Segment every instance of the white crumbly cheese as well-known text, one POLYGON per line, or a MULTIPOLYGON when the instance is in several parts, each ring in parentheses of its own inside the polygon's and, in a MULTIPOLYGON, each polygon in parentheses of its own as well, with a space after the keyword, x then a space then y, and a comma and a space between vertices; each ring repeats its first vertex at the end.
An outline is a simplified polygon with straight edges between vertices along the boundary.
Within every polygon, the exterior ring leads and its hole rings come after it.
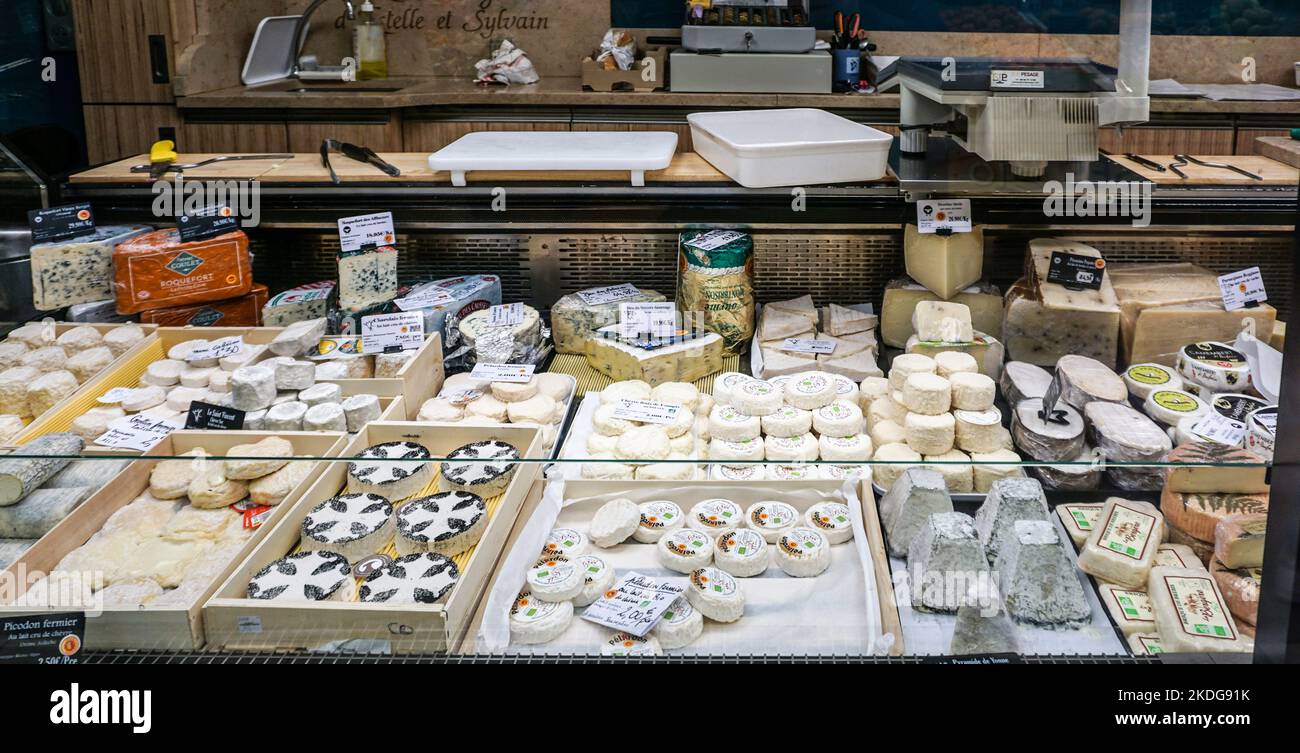
POLYGON ((248 366, 235 369, 231 376, 230 383, 233 405, 238 410, 250 411, 269 408, 277 395, 274 370, 265 366, 248 366))
POLYGON ((533 380, 537 383, 539 391, 559 403, 563 403, 567 401, 575 389, 573 378, 565 374, 546 372, 534 376, 533 380))
POLYGON ((201 367, 188 366, 180 372, 179 381, 181 386, 197 388, 208 388, 211 381, 212 374, 220 372, 223 373, 217 366, 201 367))
POLYGON ((693 505, 688 514, 686 525, 704 533, 711 537, 716 537, 720 533, 735 527, 744 525, 744 512, 741 507, 731 500, 719 498, 715 498, 702 501, 693 505))
POLYGON ((864 427, 864 419, 861 409, 853 402, 846 400, 837 400, 813 411, 812 422, 814 430, 820 434, 835 437, 851 436, 860 433, 864 427))
POLYGON ((745 510, 745 524, 759 533, 767 543, 775 543, 779 537, 799 524, 800 516, 796 509, 787 503, 775 500, 767 500, 752 504, 745 510))
POLYGON ((311 406, 326 403, 341 403, 343 399, 341 386, 331 383, 319 383, 302 390, 298 393, 297 400, 311 406))
POLYGON ((664 429, 658 426, 647 425, 634 427, 620 435, 615 447, 615 456, 623 460, 645 462, 666 459, 671 452, 670 439, 664 429))
POLYGON ((637 480, 672 481, 693 480, 697 473, 697 466, 687 461, 693 459, 684 454, 670 454, 666 462, 643 465, 637 466, 634 476, 637 480))
POLYGON ((207 390, 202 388, 186 387, 175 387, 168 392, 165 404, 167 408, 173 411, 183 413, 188 412, 192 402, 204 399, 207 395, 207 390))
POLYGON ((979 365, 974 356, 962 351, 943 351, 935 355, 936 372, 940 377, 951 378, 953 374, 963 373, 979 373, 979 365))
POLYGON ((602 558, 592 555, 581 555, 575 560, 584 575, 584 586, 580 594, 572 599, 574 606, 586 606, 595 602, 615 585, 615 571, 602 558))
POLYGON ((465 410, 468 415, 482 417, 498 423, 505 423, 508 418, 508 405, 488 394, 484 394, 466 405, 465 410))
POLYGON ((682 406, 688 411, 694 412, 699 403, 700 392, 693 384, 686 382, 666 382, 658 385, 652 389, 651 400, 682 406))
POLYGON ((144 386, 133 390, 130 394, 124 397, 120 402, 121 407, 128 412, 139 412, 163 404, 166 399, 166 389, 156 386, 144 386))
POLYGON ((686 596, 681 596, 676 599, 664 613, 661 619, 652 629, 652 635, 657 638, 661 647, 666 650, 672 650, 684 647, 700 637, 704 629, 703 615, 691 605, 686 596))
POLYGON ((943 454, 951 450, 955 442, 955 419, 951 413, 943 413, 936 415, 930 415, 915 413, 910 413, 906 416, 904 426, 907 445, 914 451, 923 455, 943 454))
POLYGON ((876 480, 882 488, 888 489, 910 464, 919 464, 922 460, 922 455, 906 444, 900 442, 880 443, 873 435, 873 443, 877 445, 873 458, 879 465, 874 466, 873 471, 876 480))
POLYGON ((33 416, 39 416, 59 402, 74 393, 78 387, 77 379, 73 374, 65 370, 55 370, 40 375, 29 384, 26 393, 26 400, 27 406, 33 416))
POLYGON ((989 377, 979 373, 959 372, 951 375, 949 380, 951 387, 951 401, 953 410, 983 411, 993 407, 996 394, 996 383, 989 377))
POLYGON ((252 364, 262 357, 268 350, 267 345, 253 345, 246 343, 241 346, 239 351, 231 355, 220 358, 218 363, 221 369, 228 372, 232 372, 241 367, 252 364))
POLYGON ((913 374, 921 373, 934 374, 938 368, 933 358, 920 354, 906 353, 898 356, 893 359, 888 377, 891 391, 901 393, 908 378, 913 374))
POLYGON ((691 573, 687 584, 686 597, 692 607, 711 620, 724 623, 734 622, 743 616, 745 603, 744 593, 739 583, 729 574, 715 567, 705 567, 691 573))
POLYGON ((341 404, 344 410, 348 432, 353 433, 361 431, 367 423, 380 419, 381 409, 379 398, 372 394, 358 394, 346 398, 341 404))
POLYGON ((581 594, 585 583, 585 578, 578 564, 561 555, 550 555, 540 560, 526 572, 526 584, 533 595, 546 601, 558 602, 569 600, 581 594))
POLYGON ((1014 451, 1003 449, 990 453, 971 453, 971 459, 973 463, 974 485, 974 491, 978 493, 988 492, 995 481, 1005 478, 1023 476, 1025 471, 1018 465, 1022 460, 1014 451))
POLYGON ((20 358, 20 365, 34 368, 43 373, 63 369, 68 357, 67 353, 63 348, 52 345, 31 350, 20 358))
POLYGON ((907 407, 887 396, 878 398, 870 403, 866 411, 866 421, 868 428, 874 427, 878 422, 889 421, 900 425, 908 412, 907 407))
POLYGON ((1106 502, 1079 554, 1078 565, 1080 569, 1104 581, 1133 589, 1144 588, 1163 536, 1163 517, 1156 507, 1146 502, 1111 497, 1106 502))
POLYGON ((732 401, 732 393, 740 384, 754 377, 736 372, 726 372, 715 377, 712 397, 717 405, 730 405, 732 401))
POLYGON ((601 405, 616 405, 622 400, 646 401, 652 399, 653 389, 650 384, 642 380, 633 379, 615 382, 606 387, 600 394, 601 405))
POLYGON ((819 451, 818 440, 810 432, 796 437, 768 437, 764 440, 764 452, 766 460, 789 462, 810 462, 817 459, 819 451))
POLYGON ((955 446, 966 452, 992 452, 1001 448, 1002 438, 1001 414, 995 407, 984 410, 975 411, 969 410, 956 410, 952 413, 955 423, 955 446))
POLYGON ((849 507, 841 502, 820 502, 809 508, 804 514, 804 525, 820 532, 832 545, 845 543, 853 538, 853 529, 849 507))
POLYGON ((859 402, 861 406, 865 410, 877 399, 890 395, 889 380, 885 377, 876 376, 866 378, 861 381, 859 386, 860 398, 859 402))
POLYGON ((811 430, 813 421, 812 412, 787 405, 773 413, 762 417, 761 422, 762 433, 770 437, 793 437, 803 435, 811 430))
MULTIPOLYGON (((323 403, 307 408, 302 419, 302 428, 306 431, 332 431, 347 432, 347 422, 342 405, 335 403, 323 403)), ((268 414, 273 412, 281 406, 274 406, 268 414)))
POLYGON ((0 412, 13 415, 26 416, 32 415, 27 405, 26 394, 28 384, 41 374, 36 368, 20 366, 7 369, 0 373, 0 412))
POLYGON ((278 333, 269 345, 270 350, 274 355, 294 358, 308 354, 325 334, 328 322, 324 318, 297 322, 291 324, 278 333))
POLYGON ((866 461, 870 459, 874 450, 872 439, 867 435, 859 433, 840 437, 823 434, 818 440, 820 460, 843 463, 843 462, 866 461))
POLYGON ((923 456, 927 465, 921 466, 921 468, 939 473, 942 477, 947 488, 950 493, 969 493, 974 491, 973 473, 970 456, 958 449, 954 449, 944 454, 923 456))
POLYGON ((970 342, 974 339, 970 308, 963 304, 945 301, 922 301, 917 303, 912 315, 913 331, 919 340, 933 342, 970 342))
POLYGON ((948 412, 951 407, 952 393, 950 380, 929 373, 918 373, 907 377, 902 390, 903 403, 911 413, 927 415, 938 415, 948 412))
POLYGON ((56 338, 55 344, 63 349, 70 355, 74 354, 87 349, 100 346, 103 341, 103 336, 93 327, 83 325, 67 330, 56 338))
POLYGON ((785 402, 790 406, 805 410, 813 410, 829 404, 838 398, 837 382, 833 375, 812 371, 807 371, 793 375, 782 383, 785 402))
POLYGON ((416 351, 408 350, 398 353, 381 353, 375 355, 374 366, 376 378, 399 378, 400 371, 414 356, 416 351))
POLYGON ((315 382, 315 364, 309 361, 298 360, 287 357, 277 357, 265 363, 274 370, 277 390, 287 390, 296 391, 310 388, 315 382))

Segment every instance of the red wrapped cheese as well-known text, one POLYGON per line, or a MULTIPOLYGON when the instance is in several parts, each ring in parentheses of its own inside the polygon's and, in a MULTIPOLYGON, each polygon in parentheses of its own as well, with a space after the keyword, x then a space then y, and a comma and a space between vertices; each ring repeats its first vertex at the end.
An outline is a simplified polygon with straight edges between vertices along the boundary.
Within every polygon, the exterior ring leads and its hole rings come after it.
POLYGON ((254 284, 251 292, 247 295, 216 302, 140 312, 140 322, 166 326, 261 326, 262 307, 268 302, 269 290, 264 284, 254 284))
POLYGON ((176 229, 162 229, 130 239, 116 246, 113 255, 113 283, 117 312, 124 314, 230 299, 248 294, 252 288, 252 269, 247 236, 239 230, 195 241, 182 242, 176 229))

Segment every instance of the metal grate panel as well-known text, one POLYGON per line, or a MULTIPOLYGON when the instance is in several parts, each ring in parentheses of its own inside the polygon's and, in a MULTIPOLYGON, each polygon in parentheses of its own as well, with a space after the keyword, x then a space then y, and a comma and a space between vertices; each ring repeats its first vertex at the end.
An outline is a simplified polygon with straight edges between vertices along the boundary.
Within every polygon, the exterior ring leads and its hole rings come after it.
POLYGON ((879 303, 887 282, 903 274, 902 242, 901 233, 814 235, 755 235, 755 293, 759 302, 789 299, 810 293, 818 305, 832 303, 879 303))
POLYGON ((564 294, 614 283, 631 282, 639 288, 655 290, 671 298, 675 295, 677 234, 588 235, 566 235, 555 239, 558 269, 559 293, 564 294))

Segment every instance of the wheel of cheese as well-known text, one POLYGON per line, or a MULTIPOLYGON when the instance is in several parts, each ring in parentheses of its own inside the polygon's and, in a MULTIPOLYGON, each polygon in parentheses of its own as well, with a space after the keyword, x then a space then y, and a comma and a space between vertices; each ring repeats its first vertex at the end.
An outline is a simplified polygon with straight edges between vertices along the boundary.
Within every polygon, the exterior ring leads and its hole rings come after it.
POLYGON ((870 429, 869 434, 874 446, 878 448, 884 445, 898 443, 906 443, 906 432, 902 425, 893 421, 879 421, 870 429))
POLYGON ((770 552, 766 541, 758 532, 748 528, 735 528, 720 533, 713 541, 713 560, 717 567, 735 577, 753 577, 761 575, 767 570, 770 562, 770 552))
POLYGON ((1004 365, 1000 383, 1004 397, 1011 406, 1018 405, 1020 401, 1030 398, 1040 398, 1044 396, 1053 379, 1052 374, 1039 366, 1021 361, 1010 361, 1004 365))
POLYGON ((732 393, 740 384, 753 378, 748 375, 735 372, 727 372, 715 377, 712 397, 718 405, 732 405, 732 393))
POLYGON ((651 400, 676 405, 681 405, 689 412, 693 412, 698 405, 700 394, 698 389, 693 384, 686 382, 668 382, 657 385, 652 389, 651 400))
POLYGON ((914 451, 922 455, 943 454, 953 449, 955 440, 955 420, 952 414, 946 413, 935 415, 909 413, 905 419, 904 427, 907 445, 914 451))
POLYGON ((509 382, 491 382, 490 389, 493 397, 505 403, 512 403, 527 400, 538 394, 539 390, 539 383, 536 376, 523 383, 509 382))
POLYGON ((901 354, 893 359, 888 378, 891 390, 895 392, 901 392, 907 380, 912 374, 921 373, 935 374, 938 366, 933 359, 921 354, 901 354))
POLYGON ((714 498, 701 501, 693 506, 689 512, 686 525, 701 531, 714 538, 721 532, 737 527, 744 527, 744 512, 741 507, 731 500, 719 498, 714 498))
POLYGON ((849 507, 841 502, 820 502, 809 508, 804 515, 804 525, 822 533, 832 545, 845 543, 853 538, 853 529, 849 507))
POLYGON ((812 420, 814 430, 820 434, 835 437, 843 437, 855 435, 861 432, 864 427, 864 421, 861 409, 853 402, 846 400, 836 400, 830 404, 814 410, 812 420))
POLYGON ((875 399, 868 407, 866 411, 866 423, 869 428, 881 421, 888 421, 901 424, 908 411, 906 407, 891 397, 887 396, 875 399))
POLYGON ((632 462, 650 462, 667 458, 671 451, 670 439, 662 427, 650 425, 632 428, 620 435, 615 447, 615 457, 632 462))
POLYGON ((668 500, 653 500, 639 505, 639 521, 637 529, 632 535, 635 540, 642 543, 656 543, 667 534, 683 527, 685 520, 683 512, 677 504, 668 500))
POLYGON ((1248 416, 1255 411, 1268 406, 1267 402, 1256 396, 1240 393, 1213 393, 1206 401, 1213 410, 1224 417, 1239 423, 1246 423, 1248 416))
POLYGON ((978 363, 974 357, 968 353, 957 351, 943 351, 934 356, 937 376, 948 378, 957 373, 979 373, 978 363))
POLYGON ((1153 392, 1157 390, 1182 390, 1183 382, 1180 376, 1170 367, 1156 363, 1141 363, 1129 366, 1121 376, 1131 395, 1144 401, 1153 392))
POLYGON ((341 404, 345 415, 348 432, 353 433, 359 432, 370 422, 378 420, 381 414, 381 408, 378 396, 371 394, 357 394, 345 398, 341 404))
POLYGON ((1209 411, 1209 406, 1199 398, 1187 392, 1176 389, 1162 389, 1150 392, 1144 402, 1144 410, 1148 416, 1168 426, 1175 426, 1185 419, 1195 419, 1209 411))
POLYGON ((585 583, 582 592, 576 597, 572 601, 575 606, 586 606, 593 603, 611 589, 615 583, 616 572, 602 558, 592 555, 582 555, 576 560, 580 569, 584 574, 585 583))
POLYGON ((532 594, 544 600, 555 602, 570 600, 580 595, 585 584, 584 575, 576 563, 561 555, 550 555, 537 561, 526 573, 526 584, 532 594))
POLYGON ((877 398, 886 397, 890 394, 889 382, 887 378, 883 377, 868 377, 863 379, 859 386, 860 394, 860 404, 865 411, 877 398))
POLYGON ((765 478, 772 480, 782 480, 803 481, 818 480, 820 476, 816 465, 808 463, 798 463, 796 464, 768 464, 765 468, 765 478))
POLYGON ((506 422, 508 418, 508 405, 492 396, 485 394, 465 406, 466 415, 482 417, 497 422, 506 422))
POLYGON ((758 464, 732 466, 720 464, 712 464, 709 470, 709 478, 713 480, 736 481, 760 481, 765 479, 765 466, 758 464))
POLYGON ((821 574, 831 565, 830 541, 819 530, 799 525, 779 537, 774 546, 775 558, 780 569, 792 577, 814 577, 821 574))
POLYGON ((948 379, 929 373, 917 373, 908 377, 903 387, 903 404, 911 413, 926 415, 938 415, 946 413, 951 409, 951 384, 948 379))
POLYGON ((555 420, 559 407, 555 401, 545 395, 534 393, 530 398, 505 403, 507 410, 507 417, 511 423, 525 423, 548 424, 555 420))
POLYGON ((524 645, 547 643, 562 635, 568 628, 572 618, 574 606, 572 601, 547 602, 535 597, 530 593, 521 593, 512 604, 509 617, 510 639, 512 643, 524 645))
POLYGON ((165 387, 178 384, 181 373, 189 367, 184 361, 168 360, 152 362, 147 366, 144 377, 148 384, 165 387))
POLYGON ((700 637, 704 629, 703 615, 692 606, 685 596, 679 596, 652 629, 653 636, 657 638, 661 647, 666 650, 672 650, 684 647, 700 637))
POLYGON ((795 437, 768 437, 763 440, 766 460, 788 462, 809 462, 817 460, 819 451, 818 439, 810 433, 795 437))
POLYGON ((799 436, 808 432, 812 429, 812 412, 787 405, 782 407, 777 411, 761 418, 762 433, 770 437, 792 437, 799 436))
POLYGON ((101 371, 112 363, 115 357, 107 347, 99 346, 80 351, 70 356, 65 363, 64 368, 75 375, 78 381, 83 383, 101 371))
POLYGON ((996 384, 991 378, 981 373, 963 372, 956 372, 949 377, 952 393, 952 406, 954 410, 983 411, 993 408, 996 393, 996 384))
POLYGON ((873 442, 868 435, 862 433, 840 437, 823 434, 818 440, 820 460, 832 462, 849 462, 870 460, 874 449, 873 442))
MULTIPOLYGON (((740 384, 731 392, 731 405, 742 413, 754 416, 763 416, 776 412, 784 403, 784 394, 781 387, 762 380, 751 379, 740 384)), ((833 395, 834 387, 828 381, 828 387, 833 395)))
POLYGON ((1106 365, 1095 359, 1086 356, 1066 355, 1057 360, 1055 382, 1059 391, 1060 399, 1081 411, 1088 403, 1096 401, 1122 403, 1127 401, 1128 389, 1123 380, 1106 365))
POLYGON ((760 461, 765 460, 765 446, 763 438, 757 438, 741 441, 730 441, 715 437, 710 440, 708 454, 710 460, 737 463, 760 461))
POLYGON ((601 391, 600 396, 601 405, 616 404, 620 400, 638 400, 642 401, 651 399, 652 389, 648 383, 641 380, 625 380, 627 381, 614 382, 601 391))
POLYGON ((697 473, 697 466, 689 461, 693 459, 684 454, 676 453, 671 453, 665 462, 637 466, 634 476, 637 480, 662 481, 680 481, 695 480, 697 473))
MULTIPOLYGON (((326 403, 342 403, 342 391, 339 385, 331 383, 319 383, 299 392, 298 400, 310 406, 326 403)), ((461 411, 457 406, 456 410, 461 411)))
POLYGON ((664 535, 658 542, 655 549, 658 562, 664 567, 678 573, 688 574, 699 568, 709 565, 713 558, 713 539, 702 531, 691 528, 679 528, 664 535))
POLYGON ((830 374, 814 371, 805 371, 792 376, 783 383, 785 400, 788 405, 805 410, 813 410, 829 404, 837 398, 838 393, 835 380, 830 374))
POLYGON ((762 432, 762 422, 759 417, 743 413, 733 406, 718 405, 714 407, 709 417, 709 424, 708 429, 710 437, 730 441, 744 441, 754 439, 760 436, 762 432))
POLYGON ((1266 460, 1272 460, 1274 455, 1278 408, 1277 406, 1267 406, 1251 412, 1247 418, 1247 432, 1245 448, 1266 460))
POLYGON ((616 460, 612 454, 590 455, 588 462, 583 463, 580 470, 581 477, 585 479, 602 480, 629 480, 634 478, 634 469, 632 465, 616 460))
POLYGON ((168 408, 174 411, 183 413, 188 411, 192 402, 203 399, 207 394, 207 389, 192 387, 175 387, 169 391, 165 403, 168 408))
POLYGON ((974 490, 978 493, 988 493, 996 481, 1005 478, 1024 476, 1023 470, 1019 465, 1021 458, 1014 451, 1006 450, 998 450, 991 453, 972 453, 974 490))
POLYGON ((946 453, 924 456, 923 460, 928 464, 920 467, 939 473, 943 479, 947 490, 951 493, 968 493, 974 491, 972 466, 970 460, 970 456, 958 449, 954 449, 946 453))
POLYGON ((750 505, 745 512, 745 519, 748 527, 758 532, 767 543, 774 543, 781 535, 799 524, 800 517, 796 509, 787 503, 776 500, 765 500, 750 505))
POLYGON ((739 584, 732 576, 715 567, 706 567, 692 572, 688 580, 686 595, 689 603, 705 617, 718 622, 727 623, 734 622, 743 616, 745 603, 744 593, 739 584))
POLYGON ((337 403, 323 403, 313 406, 308 406, 304 414, 302 422, 303 430, 308 431, 330 431, 347 432, 347 420, 342 406, 337 403))
POLYGON ((1200 386, 1213 392, 1239 392, 1251 384, 1249 365, 1244 355, 1230 346, 1220 342, 1207 341, 1190 343, 1180 350, 1176 362, 1177 370, 1186 382, 1200 386))
POLYGON ((592 419, 593 427, 598 433, 610 436, 618 436, 635 427, 636 423, 628 420, 617 418, 614 414, 618 406, 614 404, 603 404, 596 409, 592 419))
POLYGON ((1069 403, 1057 402, 1050 420, 1045 420, 1040 416, 1043 401, 1040 397, 1021 401, 1013 411, 1011 432, 1016 445, 1034 460, 1057 461, 1078 457, 1083 452, 1085 424, 1082 417, 1069 403))
POLYGON ((955 426, 955 446, 966 452, 992 452, 1002 447, 1002 437, 1001 414, 995 407, 984 410, 959 410, 953 411, 955 426))
POLYGON ((540 392, 546 395, 559 403, 563 403, 567 401, 574 390, 574 384, 572 378, 564 374, 548 372, 544 372, 534 377, 540 392))

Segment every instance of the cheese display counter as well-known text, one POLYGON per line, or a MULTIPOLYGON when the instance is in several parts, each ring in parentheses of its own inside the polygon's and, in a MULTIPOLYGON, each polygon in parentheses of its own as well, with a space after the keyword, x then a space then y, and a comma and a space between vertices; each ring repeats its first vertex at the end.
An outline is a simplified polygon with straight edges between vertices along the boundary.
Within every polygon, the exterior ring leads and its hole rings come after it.
POLYGON ((196 169, 184 181, 230 180, 258 186, 259 221, 197 238, 143 227, 182 224, 151 214, 152 184, 132 170, 147 154, 71 176, 59 205, 91 204, 97 222, 140 228, 123 238, 58 240, 57 263, 32 262, 42 316, 9 334, 0 384, 12 430, 0 461, 0 552, 5 616, 85 611, 84 651, 93 656, 322 653, 528 661, 570 657, 844 656, 882 660, 1006 659, 1159 662, 1210 652, 1249 662, 1295 659, 1288 598, 1268 585, 1291 581, 1299 518, 1283 500, 1293 496, 1293 370, 1283 357, 1294 292, 1296 168, 1270 160, 1265 181, 1148 181, 1131 158, 1100 157, 1135 197, 1122 214, 1053 205, 1051 182, 931 184, 911 179, 896 148, 888 175, 859 183, 745 189, 690 153, 633 187, 615 173, 472 172, 463 188, 413 155, 380 154, 401 176, 346 171, 336 186, 309 154, 196 169), (83 354, 124 330, 139 340, 94 360, 83 354), (87 303, 126 322, 69 321, 87 303), (55 394, 42 387, 64 370, 74 377, 55 394))

